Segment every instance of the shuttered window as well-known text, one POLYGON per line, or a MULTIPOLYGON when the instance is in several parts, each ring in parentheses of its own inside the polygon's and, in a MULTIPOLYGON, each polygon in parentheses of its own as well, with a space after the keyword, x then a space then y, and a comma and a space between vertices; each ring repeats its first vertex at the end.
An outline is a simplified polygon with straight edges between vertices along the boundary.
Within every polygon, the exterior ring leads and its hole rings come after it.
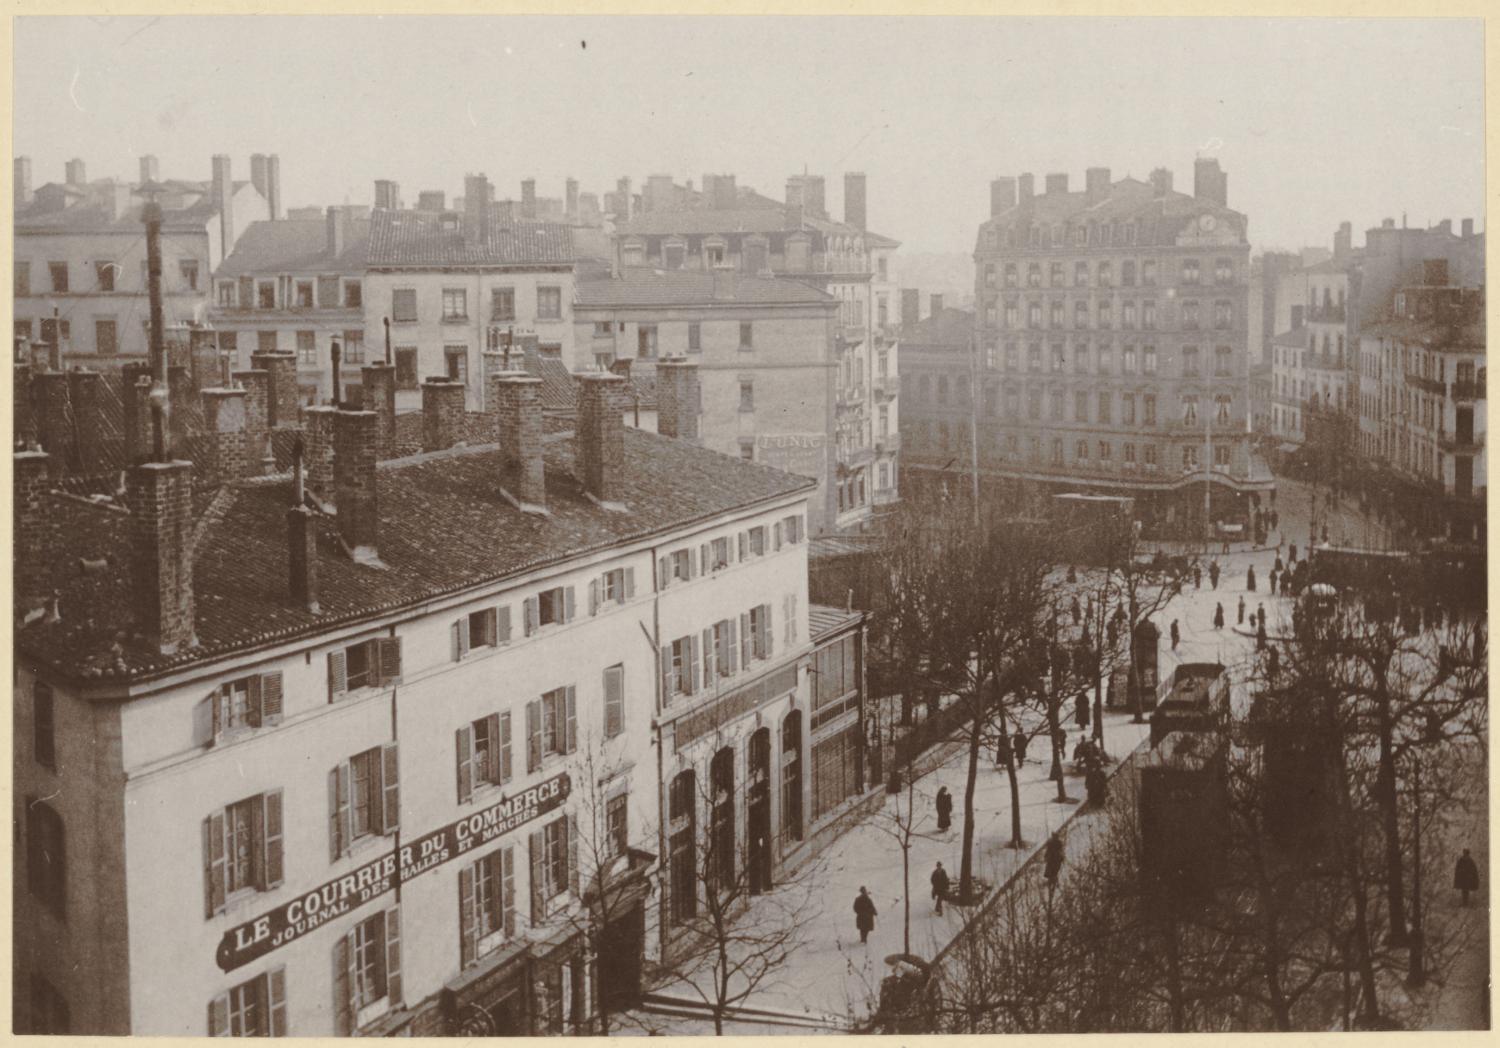
POLYGON ((227 741, 260 727, 278 725, 282 719, 283 697, 283 674, 279 671, 269 673, 257 674, 222 683, 210 696, 213 739, 215 744, 227 741))
POLYGON ((278 1037, 287 1035, 286 1006, 286 983, 284 967, 277 967, 236 986, 211 1001, 208 1012, 208 1035, 215 1037, 278 1037))
POLYGON ((329 702, 338 701, 348 693, 364 688, 381 688, 400 681, 402 673, 402 651, 400 638, 381 636, 330 652, 328 658, 329 702))
POLYGON ((317 281, 317 295, 319 308, 338 308, 340 304, 340 278, 336 276, 318 276, 317 281))
POLYGON ((227 900, 244 893, 268 891, 280 886, 284 879, 282 791, 274 790, 247 798, 212 814, 203 821, 203 851, 206 915, 211 917, 224 911, 227 900))
POLYGON ((473 648, 492 647, 508 642, 510 633, 509 606, 483 609, 470 613, 455 621, 451 628, 451 646, 453 661, 461 661, 473 648))
POLYGON ((416 293, 414 288, 400 288, 392 290, 392 322, 414 322, 418 319, 416 293))
POLYGON ((336 1031, 339 1036, 349 1036, 377 1016, 370 1013, 385 1002, 395 1006, 402 1000, 400 911, 394 906, 364 919, 346 934, 335 941, 333 958, 336 1031))
POLYGON ((597 614, 601 609, 609 605, 621 605, 634 597, 635 580, 633 566, 607 571, 597 578, 590 581, 589 592, 589 610, 591 615, 597 614))
POLYGON ((330 770, 328 779, 331 862, 348 854, 355 841, 367 837, 393 834, 399 827, 399 770, 396 743, 390 743, 360 753, 330 770))
POLYGON ((515 935, 515 896, 514 849, 507 846, 495 850, 460 870, 459 882, 461 965, 468 967, 515 935))
POLYGON ((615 665, 604 670, 603 679, 604 714, 605 734, 606 738, 613 738, 621 734, 624 728, 624 665, 615 665))
POLYGON ((476 790, 485 784, 502 785, 511 781, 513 773, 511 747, 512 723, 510 711, 480 718, 456 731, 458 803, 467 803, 472 799, 476 790))

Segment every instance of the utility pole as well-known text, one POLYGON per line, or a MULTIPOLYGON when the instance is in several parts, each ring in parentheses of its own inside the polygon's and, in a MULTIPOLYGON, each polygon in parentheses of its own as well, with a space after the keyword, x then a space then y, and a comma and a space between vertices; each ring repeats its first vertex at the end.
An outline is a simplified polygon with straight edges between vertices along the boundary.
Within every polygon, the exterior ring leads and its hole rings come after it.
POLYGON ((162 223, 162 208, 153 198, 143 206, 142 218, 145 225, 148 267, 149 321, 149 343, 153 382, 150 397, 153 420, 153 461, 167 462, 167 416, 170 409, 168 379, 168 369, 164 341, 164 316, 161 285, 162 264, 160 240, 162 223))
POLYGON ((390 328, 391 322, 390 317, 383 317, 385 346, 385 364, 389 367, 393 362, 392 353, 390 328))

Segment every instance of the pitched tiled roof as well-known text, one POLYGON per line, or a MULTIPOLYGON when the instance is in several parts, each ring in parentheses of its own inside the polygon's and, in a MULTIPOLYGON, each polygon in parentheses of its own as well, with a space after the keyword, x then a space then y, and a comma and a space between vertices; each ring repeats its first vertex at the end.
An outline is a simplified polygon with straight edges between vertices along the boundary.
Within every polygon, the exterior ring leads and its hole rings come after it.
POLYGON ((846 611, 839 608, 818 604, 809 604, 808 617, 810 637, 814 642, 839 630, 857 623, 864 617, 861 611, 846 611))
POLYGON ((716 299, 714 295, 714 275, 697 270, 660 270, 647 267, 622 267, 619 278, 580 280, 575 284, 575 305, 609 307, 689 305, 708 305, 717 302, 740 304, 784 304, 833 303, 832 297, 800 281, 775 278, 766 278, 734 273, 733 299, 716 299))
POLYGON ((982 231, 1035 223, 1045 225, 1065 224, 1069 222, 1108 221, 1134 219, 1146 228, 1147 236, 1155 225, 1165 231, 1174 231, 1196 216, 1206 212, 1232 221, 1239 230, 1244 229, 1244 216, 1232 209, 1176 191, 1157 197, 1151 184, 1128 177, 1112 183, 1109 195, 1090 205, 1086 192, 1040 193, 991 218, 981 226, 982 231))
POLYGON ((371 223, 367 220, 351 219, 346 222, 343 250, 336 258, 328 250, 326 220, 295 220, 255 221, 239 237, 231 254, 215 272, 216 278, 230 278, 248 274, 306 272, 315 270, 348 272, 364 270, 371 223))
MULTIPOLYGON (((67 187, 69 195, 87 198, 61 210, 49 210, 38 200, 15 214, 16 233, 48 233, 138 231, 145 235, 142 217, 143 201, 134 200, 112 217, 110 211, 100 199, 101 195, 114 192, 114 184, 102 180, 79 190, 67 187)), ((187 208, 163 209, 163 225, 165 229, 200 228, 218 211, 209 194, 210 186, 204 183, 174 181, 158 184, 167 189, 178 188, 204 195, 187 208)), ((236 192, 249 183, 235 182, 236 192)))
POLYGON ((967 345, 974 330, 975 315, 973 311, 946 307, 938 313, 912 325, 903 326, 902 343, 907 346, 918 345, 967 345))
POLYGON ((487 241, 468 244, 461 230, 462 216, 459 229, 442 229, 443 216, 439 213, 378 209, 372 213, 367 264, 372 267, 506 265, 572 263, 574 254, 571 230, 566 224, 538 221, 493 219, 487 241))
POLYGON ((341 551, 333 519, 320 518, 318 541, 319 616, 298 608, 288 599, 285 513, 291 499, 291 479, 285 475, 248 481, 225 487, 195 549, 194 584, 198 646, 175 655, 157 655, 134 643, 128 577, 128 515, 57 496, 47 501, 57 520, 49 584, 60 592, 60 619, 16 629, 18 649, 66 676, 92 678, 143 677, 169 669, 304 636, 422 603, 435 597, 716 517, 720 514, 811 489, 815 481, 629 427, 624 434, 623 513, 604 510, 583 495, 575 470, 575 444, 570 434, 548 439, 544 449, 549 516, 521 513, 498 492, 499 455, 492 445, 384 463, 378 474, 380 568, 355 563, 341 551), (78 558, 108 558, 108 568, 85 571, 78 558))

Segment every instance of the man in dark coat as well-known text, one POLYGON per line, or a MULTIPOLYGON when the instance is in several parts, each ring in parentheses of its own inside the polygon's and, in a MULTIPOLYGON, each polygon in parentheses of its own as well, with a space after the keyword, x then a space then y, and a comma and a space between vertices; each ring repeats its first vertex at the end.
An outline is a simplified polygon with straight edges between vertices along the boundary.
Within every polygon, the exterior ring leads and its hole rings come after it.
POLYGON ((1242 595, 1238 600, 1237 625, 1241 625, 1244 624, 1245 618, 1245 602, 1242 595))
POLYGON ((1258 623, 1256 631, 1256 646, 1257 650, 1265 650, 1267 645, 1267 635, 1264 622, 1262 621, 1258 623))
POLYGON ((1224 622, 1224 615, 1222 603, 1217 603, 1213 621, 1214 629, 1218 630, 1222 629, 1224 622))
POLYGON ((1201 588, 1202 571, 1201 566, 1195 563, 1193 567, 1193 575, 1195 588, 1201 588))
POLYGON ((1293 565, 1297 563, 1298 557, 1298 548, 1295 542, 1292 542, 1289 547, 1289 563, 1293 565))
POLYGON ((1075 625, 1079 624, 1081 617, 1081 610, 1079 602, 1076 596, 1072 596, 1070 606, 1070 611, 1075 625))
POLYGON ((1059 833, 1054 833, 1048 840, 1045 847, 1044 862, 1044 878, 1050 889, 1055 887, 1064 857, 1064 848, 1059 833))
POLYGON ((1011 756, 1010 737, 1002 731, 996 742, 996 751, 995 758, 997 767, 1004 768, 1008 767, 1011 756))
POLYGON ((1471 856, 1469 849, 1465 849, 1455 865, 1454 887, 1461 892, 1463 906, 1467 907, 1469 903, 1469 894, 1478 890, 1479 885, 1477 865, 1471 856))
POLYGON ((1107 799, 1108 788, 1105 773, 1096 762, 1090 768, 1085 777, 1085 786, 1089 803, 1095 807, 1102 807, 1107 799))
POLYGON ((1075 720, 1079 728, 1088 729, 1090 721, 1090 705, 1088 693, 1081 690, 1075 701, 1075 720))
POLYGON ((939 915, 943 913, 943 903, 949 891, 950 883, 948 875, 939 860, 931 876, 932 895, 936 903, 935 912, 939 915))
POLYGON ((1273 568, 1269 575, 1269 586, 1271 595, 1276 595, 1278 588, 1278 582, 1281 576, 1277 569, 1273 568))
POLYGON ((1172 650, 1175 651, 1178 645, 1180 638, 1180 633, 1177 620, 1174 619, 1170 626, 1170 637, 1172 650))
POLYGON ((853 905, 854 912, 856 916, 856 927, 860 934, 861 943, 867 943, 868 935, 874 928, 877 910, 865 886, 861 886, 853 905))
POLYGON ((1252 564, 1247 570, 1247 575, 1246 590, 1252 592, 1256 591, 1256 576, 1252 564))
POLYGON ((1210 580, 1212 589, 1217 589, 1217 585, 1220 577, 1221 572, 1217 562, 1211 562, 1209 569, 1210 580))
POLYGON ((936 796, 936 809, 938 817, 938 828, 939 832, 948 830, 950 826, 953 802, 947 787, 943 785, 936 796))
POLYGON ((1023 765, 1026 760, 1026 752, 1029 740, 1022 730, 1017 729, 1013 737, 1012 745, 1017 765, 1023 765))

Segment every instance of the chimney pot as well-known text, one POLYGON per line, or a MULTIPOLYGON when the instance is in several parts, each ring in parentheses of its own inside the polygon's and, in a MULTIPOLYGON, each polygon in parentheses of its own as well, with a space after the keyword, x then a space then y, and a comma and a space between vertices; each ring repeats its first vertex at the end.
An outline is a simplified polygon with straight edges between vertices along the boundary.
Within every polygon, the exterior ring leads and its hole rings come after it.
POLYGON ((1462 220, 1461 227, 1462 236, 1466 239, 1471 237, 1474 232, 1474 218, 1466 218, 1462 220))
POLYGON ((192 543, 192 465, 184 461, 142 463, 127 471, 126 500, 130 511, 132 598, 139 630, 148 645, 161 654, 172 654, 194 644, 194 609, 192 543))
POLYGON ((585 372, 575 375, 577 395, 575 454, 582 485, 587 494, 599 503, 618 503, 623 487, 624 451, 623 423, 625 378, 606 372, 585 372))
POLYGON ((369 411, 340 411, 334 413, 334 482, 336 511, 340 535, 356 560, 371 560, 376 557, 378 537, 378 510, 376 413, 369 411))
POLYGON ((500 452, 500 485, 503 493, 523 511, 544 513, 546 501, 543 451, 544 423, 541 399, 542 380, 523 371, 501 371, 488 376, 486 393, 500 452))

